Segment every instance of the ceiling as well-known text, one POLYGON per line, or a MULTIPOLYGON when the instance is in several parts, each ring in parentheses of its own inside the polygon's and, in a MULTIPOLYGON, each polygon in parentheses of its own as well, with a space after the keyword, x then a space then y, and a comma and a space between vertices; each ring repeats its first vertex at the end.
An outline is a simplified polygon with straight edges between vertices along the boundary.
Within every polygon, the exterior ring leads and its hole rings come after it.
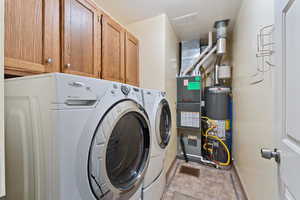
POLYGON ((131 23, 148 18, 156 16, 163 13, 166 13, 178 37, 182 40, 205 38, 207 33, 212 30, 215 21, 223 19, 231 19, 231 28, 234 23, 235 18, 239 9, 242 0, 95 0, 95 1, 121 23, 125 25, 131 23))

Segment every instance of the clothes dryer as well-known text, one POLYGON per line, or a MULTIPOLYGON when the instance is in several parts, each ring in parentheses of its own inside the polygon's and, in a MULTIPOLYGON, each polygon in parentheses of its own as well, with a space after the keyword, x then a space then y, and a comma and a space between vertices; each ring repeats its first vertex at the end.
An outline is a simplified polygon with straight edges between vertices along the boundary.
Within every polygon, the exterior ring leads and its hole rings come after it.
POLYGON ((151 127, 151 137, 152 139, 150 163, 146 174, 143 186, 143 199, 148 200, 155 199, 160 199, 163 193, 166 182, 166 175, 164 169, 164 162, 166 154, 166 149, 169 143, 171 135, 171 124, 172 126, 171 117, 171 110, 168 102, 166 98, 166 94, 163 92, 155 90, 143 90, 145 104, 145 108, 149 116, 151 127))
POLYGON ((148 164, 150 156, 150 124, 148 116, 143 106, 142 89, 124 84, 73 75, 55 73, 5 80, 5 87, 6 158, 7 176, 7 200, 68 200, 136 200, 141 198, 143 180, 148 164))

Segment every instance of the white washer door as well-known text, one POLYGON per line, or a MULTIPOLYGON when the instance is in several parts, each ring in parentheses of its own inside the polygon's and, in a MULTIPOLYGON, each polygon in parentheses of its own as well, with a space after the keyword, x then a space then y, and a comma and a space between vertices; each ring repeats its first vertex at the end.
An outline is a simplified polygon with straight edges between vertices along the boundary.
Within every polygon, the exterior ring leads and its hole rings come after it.
POLYGON ((105 115, 100 122, 91 144, 88 165, 88 175, 91 188, 96 199, 129 199, 137 191, 141 184, 148 165, 149 159, 150 142, 149 121, 140 105, 132 101, 122 101, 111 108, 105 115))
POLYGON ((163 149, 165 149, 169 143, 171 134, 171 123, 172 121, 170 107, 166 99, 162 99, 159 104, 158 107, 156 115, 156 125, 155 130, 157 139, 159 146, 163 149))

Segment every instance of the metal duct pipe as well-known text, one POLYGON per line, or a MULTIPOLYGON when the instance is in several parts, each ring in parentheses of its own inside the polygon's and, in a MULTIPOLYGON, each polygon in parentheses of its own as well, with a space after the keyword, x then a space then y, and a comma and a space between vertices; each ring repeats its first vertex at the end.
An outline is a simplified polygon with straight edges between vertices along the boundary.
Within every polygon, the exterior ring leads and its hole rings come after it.
POLYGON ((227 33, 227 29, 229 22, 228 18, 227 20, 216 21, 214 26, 216 30, 217 48, 218 46, 217 54, 225 54, 226 52, 226 47, 227 33))
POLYGON ((217 53, 218 55, 222 55, 226 53, 226 40, 225 38, 221 38, 217 40, 217 53))
POLYGON ((219 85, 218 74, 218 70, 222 60, 223 55, 226 53, 227 32, 227 29, 229 21, 228 19, 226 20, 216 21, 214 26, 216 30, 217 46, 217 57, 214 70, 214 84, 215 86, 219 85))
POLYGON ((219 75, 219 67, 221 63, 222 57, 222 55, 218 55, 216 59, 214 70, 214 84, 215 86, 219 85, 219 77, 218 79, 219 75))

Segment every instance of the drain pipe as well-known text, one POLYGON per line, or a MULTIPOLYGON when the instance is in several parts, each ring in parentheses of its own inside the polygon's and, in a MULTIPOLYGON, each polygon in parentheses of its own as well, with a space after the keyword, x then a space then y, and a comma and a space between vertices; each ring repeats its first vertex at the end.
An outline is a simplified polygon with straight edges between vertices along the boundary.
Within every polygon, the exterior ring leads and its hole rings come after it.
POLYGON ((216 21, 214 26, 216 30, 217 42, 217 53, 216 51, 217 56, 215 64, 214 73, 214 85, 217 86, 219 85, 219 81, 218 77, 219 71, 219 67, 221 63, 223 55, 226 53, 227 32, 227 28, 230 20, 228 19, 226 20, 216 21))

